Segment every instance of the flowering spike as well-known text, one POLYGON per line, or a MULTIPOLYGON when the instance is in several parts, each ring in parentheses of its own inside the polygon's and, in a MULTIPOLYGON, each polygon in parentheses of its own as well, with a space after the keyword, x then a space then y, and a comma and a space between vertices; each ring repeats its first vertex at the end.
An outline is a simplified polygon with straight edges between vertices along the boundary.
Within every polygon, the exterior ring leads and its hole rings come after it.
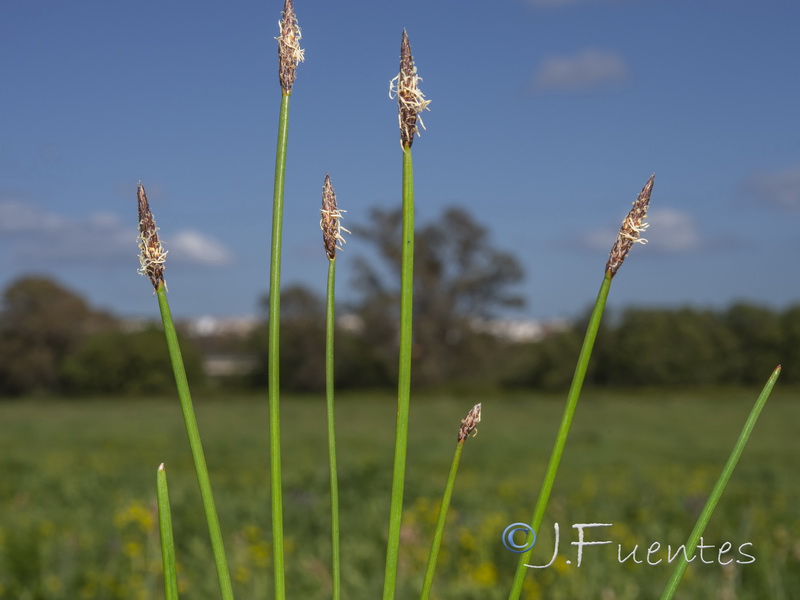
POLYGON ((336 259, 336 250, 343 250, 340 244, 347 243, 341 233, 343 231, 349 233, 351 232, 341 226, 342 213, 347 211, 338 210, 337 205, 336 196, 329 176, 326 172, 322 195, 322 202, 320 226, 323 233, 323 240, 326 252, 330 261, 336 259))
POLYGON ((404 28, 402 36, 399 74, 390 81, 389 94, 390 98, 398 97, 398 120, 401 133, 400 140, 402 149, 411 148, 415 134, 420 135, 416 125, 418 120, 421 127, 426 129, 419 114, 424 110, 429 110, 430 100, 426 100, 418 85, 422 79, 417 74, 407 34, 404 28))
POLYGON ((280 34, 277 38, 279 51, 279 77, 283 93, 287 95, 291 93, 296 74, 297 65, 304 60, 304 51, 300 46, 301 33, 293 6, 293 0, 285 0, 282 19, 279 23, 280 34))
POLYGON ((612 247, 606 267, 606 271, 613 277, 623 262, 634 243, 646 244, 647 240, 641 237, 641 233, 647 229, 649 225, 645 221, 654 182, 654 173, 648 180, 637 198, 634 202, 630 211, 623 221, 617 239, 612 247))
POLYGON ((477 435, 477 425, 481 420, 481 403, 475 405, 461 422, 461 425, 458 436, 458 441, 464 441, 470 434, 477 435))
POLYGON ((138 270, 139 275, 147 275, 156 291, 160 283, 164 282, 163 274, 167 252, 163 248, 158 237, 156 225, 148 202, 145 190, 141 182, 139 182, 137 191, 139 219, 139 235, 137 239, 140 250, 139 258, 140 266, 138 270))

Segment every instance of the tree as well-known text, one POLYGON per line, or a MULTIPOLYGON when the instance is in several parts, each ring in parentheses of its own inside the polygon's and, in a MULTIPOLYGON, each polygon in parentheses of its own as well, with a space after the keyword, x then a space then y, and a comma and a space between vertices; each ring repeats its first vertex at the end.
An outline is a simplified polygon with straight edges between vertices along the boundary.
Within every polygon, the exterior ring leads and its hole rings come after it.
POLYGON ((583 333, 576 327, 570 327, 562 331, 556 332, 537 342, 521 345, 509 365, 503 384, 509 387, 529 387, 551 391, 567 389, 571 382, 583 339, 583 333))
POLYGON ((714 384, 724 382, 732 364, 738 361, 739 355, 735 338, 716 314, 710 311, 687 308, 665 309, 630 308, 625 311, 613 332, 598 343, 603 364, 596 370, 604 376, 601 382, 616 385, 695 385, 714 384))
MULTIPOLYGON (((281 387, 286 390, 304 392, 325 390, 325 308, 323 299, 302 285, 291 285, 283 288, 281 296, 281 387)), ((378 359, 362 333, 349 327, 342 327, 337 323, 335 335, 335 380, 337 388, 381 388, 390 385, 392 380, 383 363, 378 359)), ((259 301, 264 321, 252 332, 249 341, 249 349, 256 358, 256 367, 251 374, 250 383, 256 386, 266 385, 268 381, 268 294, 259 301)))
POLYGON ((109 315, 93 311, 81 297, 50 279, 32 276, 22 278, 12 283, 4 292, 2 311, 0 315, 0 393, 13 395, 41 391, 53 392, 58 388, 60 366, 65 357, 88 335, 112 326, 114 321, 109 315))
POLYGON ((736 338, 739 346, 739 360, 737 364, 732 364, 731 382, 752 384, 756 385, 763 381, 781 361, 781 353, 784 337, 784 331, 779 315, 769 308, 743 303, 738 303, 731 306, 722 317, 726 325, 736 338))
POLYGON ((781 317, 781 327, 784 333, 784 340, 780 359, 783 366, 783 371, 781 377, 784 383, 796 383, 800 382, 800 304, 795 304, 787 309, 781 317))
MULTIPOLYGON (((151 326, 145 330, 132 332, 109 331, 91 335, 72 353, 65 359, 61 371, 64 390, 73 394, 121 394, 138 395, 162 393, 175 393, 175 381, 168 350, 162 329, 151 326)), ((190 384, 195 388, 203 379, 202 360, 199 352, 185 336, 181 336, 181 353, 190 384)))
MULTIPOLYGON (((323 301, 309 289, 300 285, 291 285, 283 288, 281 295, 281 341, 280 368, 281 386, 285 389, 297 391, 308 391, 324 389, 325 379, 325 314, 323 301)), ((253 383, 257 385, 267 384, 268 345, 267 328, 269 296, 265 295, 259 302, 264 319, 264 323, 255 329, 251 338, 252 347, 257 359, 257 365, 253 375, 253 383)))
MULTIPOLYGON (((414 381, 430 385, 482 379, 494 365, 496 339, 477 331, 476 324, 497 314, 499 310, 523 306, 523 299, 512 290, 523 279, 523 270, 514 255, 494 248, 486 230, 462 209, 452 207, 445 210, 439 219, 418 229, 415 236, 414 295, 414 381)), ((378 264, 361 256, 356 259, 357 276, 356 287, 361 296, 357 307, 373 346, 388 362, 397 362, 395 345, 386 343, 396 338, 401 252, 401 212, 373 209, 368 225, 355 227, 357 235, 371 244, 379 260, 378 264)))

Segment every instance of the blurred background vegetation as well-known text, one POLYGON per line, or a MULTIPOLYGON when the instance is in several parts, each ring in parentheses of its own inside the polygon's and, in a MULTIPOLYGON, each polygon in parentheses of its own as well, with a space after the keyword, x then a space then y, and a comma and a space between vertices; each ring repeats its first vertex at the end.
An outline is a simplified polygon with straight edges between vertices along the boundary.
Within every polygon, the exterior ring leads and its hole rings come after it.
MULTIPOLYGON (((513 318, 514 310, 525 305, 516 288, 525 275, 517 257, 494 247, 486 229, 461 208, 447 208, 437 219, 419 227, 416 235, 413 382, 418 389, 565 389, 570 381, 588 317, 541 324, 513 318)), ((4 290, 0 310, 0 397, 29 396, 164 393, 172 390, 172 376, 159 321, 133 320, 92 308, 82 295, 50 278, 31 276, 15 280, 4 290)), ((598 386, 698 386, 760 384, 777 364, 783 364, 782 385, 800 382, 800 303, 781 310, 738 302, 726 309, 633 307, 605 316, 586 382, 598 386)), ((392 389, 396 382, 400 211, 375 210, 353 232, 372 247, 371 262, 362 255, 355 257, 354 301, 337 307, 336 364, 339 389, 392 389)), ((192 386, 244 390, 267 385, 267 296, 263 296, 256 319, 209 323, 207 318, 183 322, 180 327, 183 353, 192 386)), ((282 293, 281 386, 288 391, 305 392, 324 390, 324 299, 308 288, 288 285, 282 293)))
MULTIPOLYGON (((752 542, 757 561, 750 565, 692 565, 681 588, 681 598, 800 599, 800 498, 797 384, 800 379, 800 304, 780 310, 741 303, 723 309, 634 307, 608 314, 591 361, 584 402, 578 411, 545 523, 561 522, 563 555, 554 566, 527 577, 525 598, 658 598, 671 568, 617 563, 616 542, 626 553, 655 541, 676 546, 685 540, 764 380, 779 362, 784 372, 705 537, 711 544, 752 542), (572 522, 614 522, 607 536, 616 543, 587 557, 580 571, 567 563, 572 522)), ((97 310, 76 291, 48 277, 32 275, 15 280, 3 291, 0 313, 0 531, 0 599, 159 598, 162 590, 154 494, 156 466, 166 460, 174 512, 181 592, 190 597, 215 597, 216 583, 198 494, 160 324, 97 310)), ((450 209, 417 231, 414 384, 399 598, 418 594, 438 503, 460 420, 476 401, 483 402, 484 422, 464 453, 434 592, 435 598, 482 599, 505 598, 517 559, 499 541, 506 525, 528 519, 563 408, 563 389, 569 385, 587 317, 535 327, 509 317, 523 302, 514 289, 524 273, 515 256, 495 249, 485 230, 463 210, 450 209)), ((345 595, 355 598, 376 598, 381 590, 395 407, 397 285, 399 214, 376 210, 359 232, 372 246, 372 262, 360 259, 355 282, 356 300, 337 309, 337 412, 345 595)), ((268 597, 272 586, 268 512, 266 372, 266 299, 258 318, 221 324, 202 319, 179 323, 183 355, 198 404, 197 410, 237 592, 242 597, 268 597)), ((291 597, 326 598, 329 585, 328 480, 324 430, 324 308, 322 298, 304 287, 289 286, 283 291, 281 356, 283 403, 288 584, 291 597)), ((542 531, 541 565, 550 559, 552 531, 542 531)))
MULTIPOLYGON (((5 289, 0 314, 0 397, 39 396, 79 397, 102 394, 133 395, 170 392, 174 384, 160 323, 128 319, 92 308, 78 293, 48 278, 32 276, 16 280, 5 289)), ((742 303, 723 309, 633 307, 608 315, 599 335, 586 383, 610 387, 752 385, 761 383, 777 364, 783 364, 781 384, 800 383, 800 303, 782 310, 742 303)), ((511 295, 488 296, 471 290, 463 272, 447 277, 441 273, 421 282, 415 325, 414 382, 418 389, 565 389, 570 381, 586 324, 583 319, 546 325, 522 336, 513 329, 527 324, 493 317, 500 309, 518 300, 511 295)), ((396 290, 385 288, 378 276, 365 267, 362 273, 364 290, 360 303, 341 308, 336 343, 337 386, 341 389, 392 389, 396 380, 396 290)), ((183 354, 194 389, 257 389, 267 386, 266 298, 260 318, 232 327, 204 327, 202 320, 179 322, 183 354)), ((288 391, 305 392, 324 390, 324 300, 308 289, 292 285, 283 291, 282 318, 282 387, 288 391)), ((505 280, 512 281, 519 273, 511 256, 504 258, 510 264, 505 280)), ((431 258, 430 273, 437 273, 431 258)), ((423 266, 427 257, 420 252, 423 266)))

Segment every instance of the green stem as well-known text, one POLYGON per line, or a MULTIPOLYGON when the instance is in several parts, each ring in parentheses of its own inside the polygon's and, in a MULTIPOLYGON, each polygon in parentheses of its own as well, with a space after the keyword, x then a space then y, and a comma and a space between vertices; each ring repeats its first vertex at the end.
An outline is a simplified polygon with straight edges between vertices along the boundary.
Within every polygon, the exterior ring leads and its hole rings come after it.
POLYGON ((737 441, 719 478, 709 497, 685 546, 686 550, 680 557, 662 595, 660 600, 671 600, 688 565, 686 557, 694 554, 698 542, 703 533, 720 498, 735 468, 763 408, 776 382, 781 370, 779 365, 773 372, 756 401, 749 415, 737 441))
POLYGON ((224 549, 223 541, 198 427, 196 421, 187 379, 177 336, 167 298, 165 285, 162 280, 157 290, 157 294, 165 336, 171 360, 185 425, 188 436, 206 518, 208 525, 221 594, 224 600, 233 600, 233 595, 230 577, 224 549))
POLYGON ((426 570, 421 597, 421 600, 427 600, 430 596, 437 561, 445 524, 460 460, 465 440, 459 440, 457 444, 442 499, 426 570))
MULTIPOLYGON (((607 272, 601 285, 590 319, 577 363, 564 412, 539 495, 531 521, 531 527, 538 532, 549 500, 572 421, 580 395, 586 372, 605 306, 613 276, 607 272)), ((519 600, 525 575, 528 568, 524 565, 529 562, 533 547, 520 556, 509 600, 519 600)))
POLYGON ((412 156, 410 147, 403 149, 402 202, 403 209, 400 308, 400 337, 396 437, 385 573, 383 596, 383 600, 390 600, 394 597, 397 573, 406 461, 410 396, 413 291, 414 227, 414 189, 412 156))
POLYGON ((159 520, 159 527, 162 555, 162 560, 164 579, 165 600, 178 600, 176 563, 171 515, 166 474, 163 463, 157 471, 157 501, 159 520))
POLYGON ((268 334, 269 338, 268 353, 269 416, 270 438, 270 471, 273 547, 274 583, 274 596, 276 600, 283 600, 285 596, 284 542, 283 531, 280 422, 280 387, 279 383, 280 367, 280 293, 281 271, 282 231, 287 142, 288 138, 289 94, 283 93, 280 110, 274 181, 271 256, 270 265, 270 282, 268 334))
POLYGON ((332 566, 333 574, 333 600, 339 600, 341 596, 341 587, 339 506, 334 411, 334 352, 335 300, 335 278, 336 260, 329 260, 327 287, 326 314, 326 395, 330 481, 331 505, 332 566))

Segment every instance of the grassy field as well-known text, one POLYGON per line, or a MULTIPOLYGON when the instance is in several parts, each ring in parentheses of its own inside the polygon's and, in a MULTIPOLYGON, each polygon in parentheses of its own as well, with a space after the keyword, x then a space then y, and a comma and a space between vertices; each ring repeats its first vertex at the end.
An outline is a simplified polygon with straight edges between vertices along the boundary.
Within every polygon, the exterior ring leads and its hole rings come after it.
MULTIPOLYGON (((7 402, 0 405, 0 599, 158 598, 162 595, 155 499, 155 476, 158 463, 166 462, 173 508, 181 593, 188 598, 219 597, 198 491, 176 398, 145 401, 7 402)), ((753 389, 707 392, 588 392, 579 407, 551 504, 533 556, 537 565, 549 563, 554 549, 554 522, 560 525, 559 556, 551 566, 529 572, 524 598, 573 599, 657 599, 671 571, 666 559, 666 545, 677 546, 687 537, 757 394, 753 389), (587 540, 612 540, 611 544, 583 548, 583 564, 577 568, 574 523, 609 523, 613 526, 587 532, 587 540), (656 541, 663 547, 651 554, 647 565, 647 549, 656 541), (619 563, 637 547, 636 558, 619 563)), ((398 598, 418 597, 439 497, 454 448, 459 421, 477 400, 484 403, 480 432, 465 448, 434 589, 436 599, 506 599, 517 557, 501 545, 501 533, 508 524, 529 519, 562 409, 562 397, 532 395, 475 397, 415 397, 412 404, 409 461, 398 598)), ((694 560, 678 593, 679 598, 771 599, 800 598, 800 407, 797 390, 782 389, 779 382, 705 536, 707 565, 694 560), (728 541, 732 550, 720 557, 717 550, 728 541)), ((238 598, 271 598, 266 400, 262 397, 222 397, 197 401, 197 411, 238 598)), ((395 410, 392 395, 342 396, 337 406, 342 514, 343 594, 350 599, 367 599, 381 596, 395 410)), ((282 405, 288 597, 318 599, 329 597, 329 508, 323 398, 286 398, 282 405)))

